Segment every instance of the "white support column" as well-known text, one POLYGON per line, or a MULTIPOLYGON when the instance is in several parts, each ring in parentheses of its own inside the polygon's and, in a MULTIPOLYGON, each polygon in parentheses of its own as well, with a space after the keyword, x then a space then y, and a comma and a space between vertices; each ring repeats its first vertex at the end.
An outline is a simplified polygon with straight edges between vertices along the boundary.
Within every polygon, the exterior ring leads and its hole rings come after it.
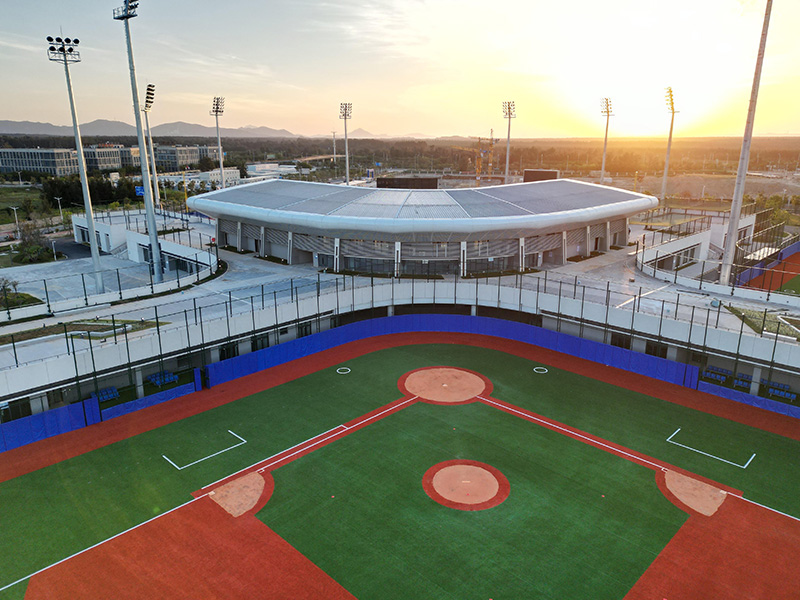
POLYGON ((215 239, 218 246, 221 245, 222 240, 221 239, 221 234, 220 219, 218 218, 215 223, 215 239))
POLYGON ((524 273, 525 267, 525 238, 520 236, 519 241, 519 271, 524 273))
POLYGON ((605 225, 605 238, 604 251, 609 251, 612 244, 611 241, 611 224, 608 220, 605 225))
POLYGON ((264 226, 260 226, 260 250, 261 248, 260 255, 261 257, 265 257, 267 255, 266 248, 266 237, 265 232, 266 230, 264 226))
POLYGON ((141 368, 134 368, 134 376, 136 392, 136 398, 142 398, 145 394, 144 389, 142 372, 141 368))
POLYGON ((463 277, 467 275, 467 242, 463 240, 460 244, 460 276, 463 277))
POLYGON ((287 237, 287 262, 290 266, 292 264, 293 242, 293 234, 290 230, 287 237))
POLYGON ((336 274, 340 271, 340 240, 338 237, 334 239, 334 265, 333 269, 336 274))
POLYGON ((762 370, 760 366, 753 366, 752 380, 749 391, 750 395, 758 395, 759 390, 760 386, 760 382, 762 373, 762 370))
POLYGON ((397 241, 395 243, 395 247, 394 254, 395 252, 394 271, 394 277, 400 277, 401 271, 401 252, 402 246, 401 242, 397 241))
POLYGON ((237 222, 237 249, 240 253, 241 252, 243 248, 242 241, 242 224, 241 222, 237 222))
POLYGON ((561 264, 566 266, 567 262, 567 232, 562 230, 561 249, 561 264))
POLYGON ((591 227, 587 225, 585 233, 585 242, 586 246, 585 251, 583 254, 585 256, 590 256, 591 252, 593 249, 591 234, 591 227))

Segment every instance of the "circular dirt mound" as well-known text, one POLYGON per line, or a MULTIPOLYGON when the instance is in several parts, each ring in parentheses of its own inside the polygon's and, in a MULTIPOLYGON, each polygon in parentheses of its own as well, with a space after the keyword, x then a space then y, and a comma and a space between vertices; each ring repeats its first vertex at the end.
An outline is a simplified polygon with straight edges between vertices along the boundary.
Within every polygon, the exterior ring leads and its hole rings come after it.
POLYGON ((434 501, 451 508, 468 511, 484 510, 499 505, 508 497, 510 490, 510 483, 499 470, 487 464, 468 460, 451 460, 433 466, 425 474, 422 481, 424 490, 434 501))
POLYGON ((458 404, 474 401, 477 395, 488 395, 493 387, 487 378, 468 370, 450 367, 431 367, 410 372, 400 379, 399 384, 401 391, 408 395, 415 396, 424 401, 445 404, 458 404))

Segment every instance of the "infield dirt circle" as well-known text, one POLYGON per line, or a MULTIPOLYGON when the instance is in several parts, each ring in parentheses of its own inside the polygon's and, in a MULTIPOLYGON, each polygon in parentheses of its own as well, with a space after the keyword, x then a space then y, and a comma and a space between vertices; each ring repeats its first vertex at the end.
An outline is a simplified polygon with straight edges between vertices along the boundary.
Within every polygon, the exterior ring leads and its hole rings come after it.
POLYGON ((434 501, 451 508, 470 511, 482 510, 496 506, 501 503, 508 497, 510 490, 509 482, 499 470, 487 464, 468 460, 451 460, 434 465, 425 474, 422 481, 424 490, 434 501))
POLYGON ((491 381, 479 374, 465 369, 450 367, 430 367, 413 371, 403 376, 398 383, 400 390, 409 395, 415 396, 424 401, 445 404, 460 404, 474 401, 478 395, 488 395, 492 389, 491 381))

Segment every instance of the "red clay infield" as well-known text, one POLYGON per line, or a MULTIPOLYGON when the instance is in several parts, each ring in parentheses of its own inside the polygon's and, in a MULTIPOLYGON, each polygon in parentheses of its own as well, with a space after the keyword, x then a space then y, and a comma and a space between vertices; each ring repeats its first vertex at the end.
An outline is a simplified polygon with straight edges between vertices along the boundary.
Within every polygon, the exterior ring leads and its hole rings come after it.
POLYGON ((29 581, 25 600, 50 600, 56 598, 75 600, 209 599, 248 600, 263 598, 278 600, 316 599, 355 600, 352 595, 251 513, 234 518, 209 498, 204 497, 41 573, 29 581))
POLYGON ((450 460, 435 465, 426 471, 422 480, 423 490, 436 502, 450 508, 467 511, 477 511, 492 508, 502 503, 510 494, 510 485, 506 477, 497 469, 487 464, 470 460, 450 460))

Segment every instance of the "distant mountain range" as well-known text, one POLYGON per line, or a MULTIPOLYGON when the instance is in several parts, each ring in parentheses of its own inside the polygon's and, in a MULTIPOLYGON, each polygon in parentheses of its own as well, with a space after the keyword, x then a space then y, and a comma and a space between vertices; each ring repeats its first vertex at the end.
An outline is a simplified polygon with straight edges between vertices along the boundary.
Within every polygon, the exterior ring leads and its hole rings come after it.
MULTIPOLYGON (((0 120, 0 134, 42 135, 49 136, 73 136, 73 126, 61 126, 37 122, 0 120)), ((151 128, 154 137, 216 137, 216 131, 215 127, 179 122, 160 124, 151 128)), ((123 122, 99 119, 81 125, 81 133, 85 136, 106 136, 113 137, 137 135, 136 127, 123 122)), ((228 137, 270 138, 281 137, 300 137, 284 129, 275 129, 267 127, 243 127, 241 128, 220 128, 221 136, 228 137)))
MULTIPOLYGON (((72 126, 62 126, 39 122, 0 120, 0 134, 34 135, 47 136, 73 136, 72 126)), ((152 127, 153 137, 216 137, 216 127, 182 122, 171 122, 152 127)), ((99 119, 80 125, 83 136, 106 137, 137 136, 135 127, 124 122, 99 119)), ((254 138, 324 137, 329 135, 301 136, 284 129, 278 129, 262 126, 248 126, 237 128, 220 128, 220 133, 223 137, 254 138)), ((411 134, 404 136, 392 136, 381 134, 373 134, 363 129, 359 128, 348 133, 348 137, 355 139, 379 139, 424 138, 431 137, 421 134, 411 134)))

